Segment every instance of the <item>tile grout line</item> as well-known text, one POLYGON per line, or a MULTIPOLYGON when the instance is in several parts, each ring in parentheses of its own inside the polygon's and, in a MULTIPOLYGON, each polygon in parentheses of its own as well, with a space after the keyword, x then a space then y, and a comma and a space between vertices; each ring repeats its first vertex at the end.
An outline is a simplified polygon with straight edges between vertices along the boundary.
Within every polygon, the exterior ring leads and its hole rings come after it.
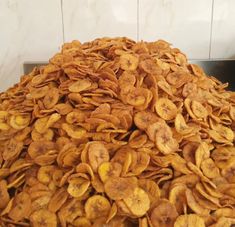
POLYGON ((61 11, 62 21, 61 19, 62 26, 62 30, 63 40, 63 44, 65 42, 65 38, 64 29, 64 22, 63 9, 63 0, 60 0, 61 6, 61 11))
POLYGON ((212 0, 212 6, 211 19, 210 34, 210 38, 209 53, 209 59, 211 59, 211 54, 212 44, 212 40, 213 26, 214 12, 214 0, 212 0))
POLYGON ((137 41, 139 41, 139 0, 137 0, 137 41))

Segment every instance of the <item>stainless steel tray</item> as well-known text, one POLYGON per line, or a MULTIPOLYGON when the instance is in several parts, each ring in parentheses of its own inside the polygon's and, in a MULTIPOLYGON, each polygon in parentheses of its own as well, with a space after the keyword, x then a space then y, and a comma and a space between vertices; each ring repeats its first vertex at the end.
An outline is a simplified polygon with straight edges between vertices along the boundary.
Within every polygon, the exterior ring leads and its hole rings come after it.
MULTIPOLYGON (((190 60, 190 63, 197 64, 201 66, 203 68, 207 75, 213 76, 217 78, 221 81, 225 83, 228 81, 229 85, 228 89, 231 90, 235 91, 235 60, 190 60)), ((24 65, 24 73, 26 74, 30 72, 35 66, 39 66, 44 65, 48 62, 25 62, 24 65)))

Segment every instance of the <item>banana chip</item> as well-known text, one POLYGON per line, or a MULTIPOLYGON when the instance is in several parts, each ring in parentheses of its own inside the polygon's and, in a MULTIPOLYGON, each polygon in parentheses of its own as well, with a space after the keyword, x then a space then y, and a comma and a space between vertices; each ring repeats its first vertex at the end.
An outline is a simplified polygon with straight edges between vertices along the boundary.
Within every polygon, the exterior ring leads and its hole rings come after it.
POLYGON ((50 92, 48 92, 45 96, 43 100, 43 103, 46 109, 50 109, 54 107, 57 103, 59 99, 59 90, 56 88, 52 88, 51 87, 50 92))
POLYGON ((7 205, 10 200, 10 198, 7 188, 7 182, 5 180, 1 180, 0 183, 0 194, 1 200, 0 209, 4 209, 7 205))
POLYGON ((199 216, 195 214, 186 214, 184 215, 180 215, 176 220, 174 224, 174 227, 183 227, 187 226, 194 227, 205 227, 205 224, 203 219, 199 216))
POLYGON ((103 182, 106 182, 109 178, 118 177, 121 175, 122 169, 122 165, 117 162, 104 162, 99 166, 98 171, 100 178, 103 182))
POLYGON ((22 219, 28 217, 29 214, 31 210, 31 199, 28 193, 24 192, 20 192, 22 193, 17 194, 13 201, 13 204, 11 210, 10 210, 8 215, 12 220, 17 221, 24 220, 22 219))
POLYGON ((99 166, 104 162, 110 161, 109 160, 109 155, 108 151, 103 143, 97 142, 91 142, 93 143, 89 144, 88 151, 88 158, 91 166, 94 172, 97 172, 99 166))
POLYGON ((162 119, 167 120, 171 120, 176 117, 177 113, 177 108, 175 104, 170 100, 166 98, 162 98, 158 99, 155 105, 155 109, 157 113, 162 119))
POLYGON ((132 177, 123 178, 121 177, 112 177, 107 180, 104 186, 105 187, 105 191, 106 193, 109 197, 110 198, 114 200, 118 200, 123 199, 133 194, 134 191, 137 186, 137 182, 136 178, 132 177))
POLYGON ((187 204, 186 199, 185 193, 186 189, 186 186, 182 184, 178 184, 180 185, 176 185, 170 190, 169 197, 169 201, 173 204, 174 204, 178 213, 179 214, 183 214, 184 210, 184 208, 186 205, 187 204))
POLYGON ((215 178, 220 176, 220 172, 218 167, 216 166, 214 162, 211 158, 206 158, 208 159, 204 159, 201 163, 201 167, 202 171, 206 177, 211 178, 215 178))
POLYGON ((70 88, 68 88, 70 92, 80 92, 88 89, 92 85, 90 81, 85 79, 77 79, 77 81, 73 83, 73 84, 68 87, 70 88))
POLYGON ((138 65, 138 61, 139 61, 137 57, 131 54, 122 54, 120 57, 120 67, 124 70, 128 71, 132 71, 136 70, 136 69, 138 65))
POLYGON ((158 227, 169 227, 174 226, 174 223, 178 215, 178 214, 175 207, 167 200, 159 200, 155 208, 152 210, 150 218, 152 225, 158 227))
POLYGON ((32 226, 39 227, 56 227, 57 225, 57 221, 55 213, 49 211, 45 209, 39 209, 30 215, 30 224, 31 222, 32 226))
POLYGON ((111 208, 111 206, 109 202, 105 197, 99 195, 95 195, 91 197, 86 201, 85 207, 85 211, 86 215, 87 218, 92 220, 100 217, 104 217, 107 216, 111 208))
POLYGON ((29 124, 31 119, 29 115, 18 115, 14 116, 11 116, 10 119, 10 126, 15 129, 20 130, 26 128, 29 124))
POLYGON ((136 187, 131 195, 123 199, 127 206, 129 208, 133 215, 140 216, 144 215, 148 210, 150 207, 150 201, 147 193, 142 189, 138 187, 136 187))
POLYGON ((90 184, 90 181, 81 177, 79 178, 73 178, 69 180, 69 185, 67 190, 70 195, 76 198, 80 197, 85 194, 86 190, 87 191, 90 184))

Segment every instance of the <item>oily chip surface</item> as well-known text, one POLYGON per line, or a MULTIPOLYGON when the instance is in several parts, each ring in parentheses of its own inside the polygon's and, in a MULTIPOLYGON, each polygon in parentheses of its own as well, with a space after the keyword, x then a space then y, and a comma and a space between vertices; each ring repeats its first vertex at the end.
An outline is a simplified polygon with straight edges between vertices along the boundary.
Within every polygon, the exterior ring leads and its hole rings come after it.
POLYGON ((226 90, 228 83, 224 84, 212 76, 208 76, 199 66, 189 63, 185 54, 165 41, 161 40, 150 42, 137 42, 125 37, 118 38, 99 38, 89 42, 82 43, 75 41, 63 45, 60 52, 51 58, 47 65, 35 68, 28 74, 22 76, 19 83, 0 94, 0 227, 32 226, 37 227, 152 227, 229 227, 235 225, 235 92, 226 90))

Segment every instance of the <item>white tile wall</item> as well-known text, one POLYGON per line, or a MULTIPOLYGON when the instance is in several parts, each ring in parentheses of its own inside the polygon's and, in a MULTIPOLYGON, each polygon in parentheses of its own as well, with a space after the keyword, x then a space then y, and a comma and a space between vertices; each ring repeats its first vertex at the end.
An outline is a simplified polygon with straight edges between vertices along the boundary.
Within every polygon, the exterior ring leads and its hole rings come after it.
POLYGON ((235 1, 233 0, 214 0, 213 22, 211 49, 211 58, 231 58, 235 59, 235 1))
POLYGON ((47 59, 57 52, 63 40, 62 29, 62 21, 60 0, 4 0, 0 0, 0 92, 19 81, 20 76, 23 72, 23 61, 39 61, 47 59))
POLYGON ((113 37, 118 36, 126 36, 137 40, 137 0, 71 0, 63 0, 63 10, 64 24, 65 40, 70 41, 76 39, 78 39, 83 42, 86 41, 101 37, 109 36, 113 37))
POLYGON ((20 76, 23 72, 23 62, 28 61, 47 61, 54 53, 58 51, 62 43, 77 39, 83 42, 99 37, 109 36, 113 37, 118 36, 126 36, 138 40, 142 39, 147 40, 165 39, 183 51, 192 59, 225 58, 235 58, 235 0, 119 0, 0 0, 0 91, 4 90, 14 83, 18 81, 20 76))
POLYGON ((189 58, 200 59, 205 58, 209 58, 210 34, 211 18, 212 4, 212 0, 199 0, 195 1, 183 0, 139 0, 139 35, 140 39, 152 41, 159 39, 165 39, 186 53, 189 58))

